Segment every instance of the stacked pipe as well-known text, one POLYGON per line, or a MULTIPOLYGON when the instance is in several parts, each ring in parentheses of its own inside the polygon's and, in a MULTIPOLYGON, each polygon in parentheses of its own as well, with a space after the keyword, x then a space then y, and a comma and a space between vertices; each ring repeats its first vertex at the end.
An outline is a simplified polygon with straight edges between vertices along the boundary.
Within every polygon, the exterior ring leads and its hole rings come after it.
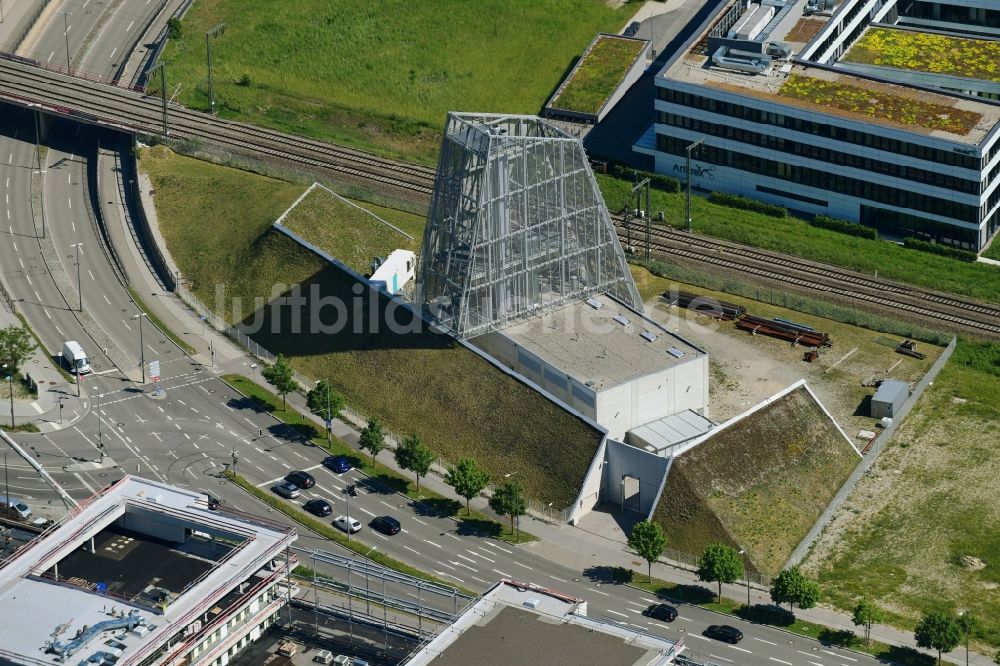
POLYGON ((755 334, 760 333, 806 346, 815 347, 832 347, 832 342, 827 334, 808 329, 794 324, 780 322, 760 317, 744 314, 736 322, 737 327, 755 334))
POLYGON ((676 292, 665 292, 661 295, 668 304, 694 310, 698 313, 721 319, 736 319, 746 312, 746 307, 723 301, 719 301, 707 296, 681 291, 676 292))

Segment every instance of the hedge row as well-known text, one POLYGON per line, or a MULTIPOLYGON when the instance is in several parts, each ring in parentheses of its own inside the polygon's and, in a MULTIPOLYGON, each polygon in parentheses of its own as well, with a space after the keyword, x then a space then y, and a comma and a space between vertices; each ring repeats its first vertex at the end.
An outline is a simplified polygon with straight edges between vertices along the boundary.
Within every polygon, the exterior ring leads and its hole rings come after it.
POLYGON ((903 245, 906 247, 947 257, 971 263, 976 262, 978 257, 976 253, 969 251, 945 245, 930 242, 911 237, 907 237, 903 239, 903 245))
POLYGON ((734 208, 743 209, 778 218, 784 218, 787 214, 787 209, 777 205, 769 204, 738 195, 734 195, 720 192, 712 192, 709 197, 709 201, 716 204, 734 208))
POLYGON ((878 233, 876 229, 872 227, 865 226, 859 223, 853 223, 846 220, 838 219, 823 215, 817 215, 809 223, 810 225, 850 235, 873 240, 878 240, 878 233))
POLYGON ((644 178, 649 178, 651 188, 668 193, 676 193, 681 191, 681 183, 678 179, 660 174, 639 170, 619 164, 613 164, 609 166, 609 172, 614 176, 631 181, 640 180, 644 178))

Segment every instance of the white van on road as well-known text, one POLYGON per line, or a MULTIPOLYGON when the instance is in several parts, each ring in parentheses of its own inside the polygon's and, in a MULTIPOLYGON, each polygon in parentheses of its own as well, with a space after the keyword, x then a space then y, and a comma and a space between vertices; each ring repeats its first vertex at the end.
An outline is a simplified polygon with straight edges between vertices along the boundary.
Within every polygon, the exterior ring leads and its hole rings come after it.
POLYGON ((75 341, 66 341, 64 344, 62 355, 70 370, 74 374, 86 374, 91 372, 91 367, 89 363, 89 359, 79 343, 75 341))

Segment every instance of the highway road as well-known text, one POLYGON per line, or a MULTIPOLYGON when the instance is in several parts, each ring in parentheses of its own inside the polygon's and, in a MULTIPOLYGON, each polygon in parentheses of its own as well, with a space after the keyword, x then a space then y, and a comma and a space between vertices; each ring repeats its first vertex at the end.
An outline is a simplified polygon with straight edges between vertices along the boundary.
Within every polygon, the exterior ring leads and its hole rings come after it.
POLYGON ((150 21, 165 5, 165 0, 62 0, 34 43, 20 54, 65 69, 67 58, 67 35, 71 71, 101 81, 112 80, 150 21))

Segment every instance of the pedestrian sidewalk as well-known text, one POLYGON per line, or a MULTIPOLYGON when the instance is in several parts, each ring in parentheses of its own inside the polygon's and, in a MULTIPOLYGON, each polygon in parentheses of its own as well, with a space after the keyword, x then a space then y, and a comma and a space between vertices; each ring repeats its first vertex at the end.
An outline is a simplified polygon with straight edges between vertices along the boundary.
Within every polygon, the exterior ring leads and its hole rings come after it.
MULTIPOLYGON (((39 346, 20 370, 22 375, 28 375, 38 385, 38 396, 32 399, 15 398, 12 405, 14 425, 21 425, 28 422, 36 424, 42 432, 51 432, 73 424, 87 413, 88 405, 86 393, 78 396, 77 386, 71 383, 55 368, 54 363, 39 346)), ((0 305, 0 328, 23 325, 21 320, 7 309, 5 305, 0 305)), ((0 405, 0 429, 11 424, 11 404, 5 400, 0 405)), ((6 374, 2 374, 0 380, 5 382, 6 374)))
MULTIPOLYGON (((205 325, 198 315, 172 294, 163 291, 149 272, 122 214, 116 216, 106 215, 110 233, 130 283, 140 294, 153 296, 146 303, 152 313, 195 349, 194 359, 207 366, 210 361, 208 354, 210 343, 215 349, 215 371, 241 373, 262 384, 258 374, 249 371, 260 362, 243 350, 234 346, 223 334, 205 325)), ((522 528, 541 539, 519 546, 580 572, 597 567, 625 567, 645 574, 646 563, 629 551, 625 543, 564 524, 554 524, 526 515, 521 521, 522 528)), ((824 625, 836 630, 859 631, 846 614, 826 608, 795 611, 797 618, 824 625)), ((653 565, 653 577, 677 584, 703 585, 690 570, 660 562, 653 565)), ((872 639, 891 645, 916 648, 912 633, 881 625, 872 627, 872 639)), ((358 445, 359 431, 365 424, 359 417, 350 415, 351 422, 335 419, 332 430, 334 435, 354 446, 358 445)), ((464 502, 443 479, 439 465, 430 475, 421 478, 421 485, 443 496, 464 502)), ((140 183, 140 197, 148 220, 157 235, 156 216, 148 183, 140 183)), ((304 394, 294 393, 287 396, 287 402, 322 427, 324 422, 310 413, 304 394)), ((746 585, 723 585, 723 596, 736 601, 745 601, 747 597, 746 585)), ((391 448, 385 448, 375 459, 405 476, 410 476, 397 466, 391 448)), ((102 159, 99 168, 108 170, 107 174, 102 173, 102 189, 118 175, 112 161, 102 159)), ((771 603, 768 591, 753 588, 750 593, 752 605, 771 603)), ((993 659, 970 652, 969 666, 993 666, 993 659)), ((478 497, 471 502, 472 507, 492 516, 486 497, 478 497)), ((945 655, 951 662, 964 663, 964 648, 945 655)), ((161 250, 166 256, 166 248, 158 236, 161 250)), ((109 201, 102 193, 102 200, 109 201)))

